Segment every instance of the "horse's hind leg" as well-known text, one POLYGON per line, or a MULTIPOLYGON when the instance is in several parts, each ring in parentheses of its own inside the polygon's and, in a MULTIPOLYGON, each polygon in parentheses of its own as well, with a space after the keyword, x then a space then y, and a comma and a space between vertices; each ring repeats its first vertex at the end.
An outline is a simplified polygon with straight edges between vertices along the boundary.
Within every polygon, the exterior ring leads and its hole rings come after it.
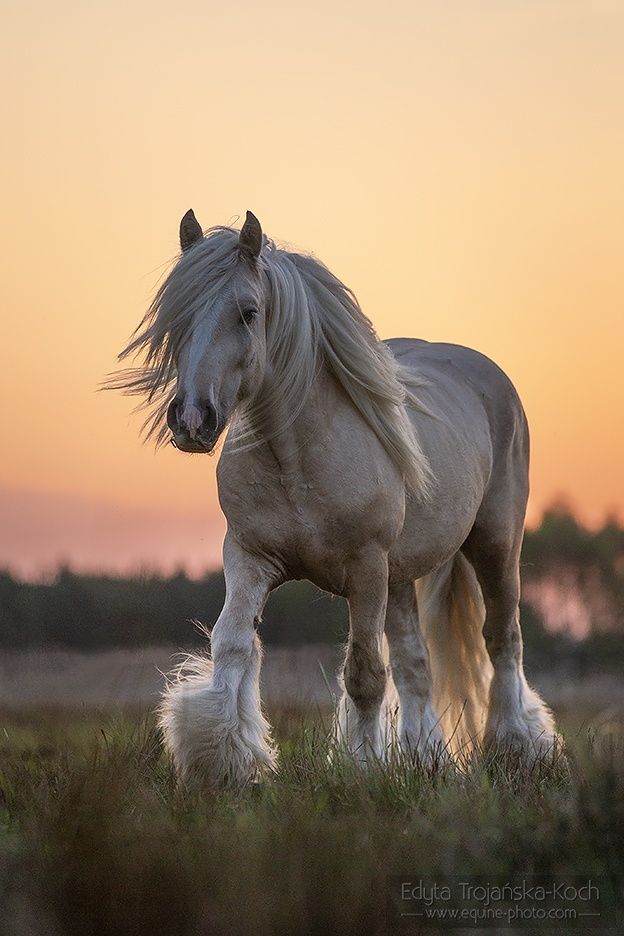
POLYGON ((524 675, 522 638, 519 619, 520 580, 519 567, 524 515, 505 524, 505 512, 499 506, 489 514, 483 510, 462 550, 473 565, 482 590, 486 611, 484 634, 487 650, 494 669, 490 690, 489 708, 484 737, 485 745, 520 751, 534 755, 544 753, 551 749, 557 738, 552 714, 536 692, 528 686, 524 675))
POLYGON ((432 687, 428 651, 421 632, 418 615, 414 582, 389 586, 385 631, 388 642, 392 675, 399 697, 399 715, 398 738, 401 752, 425 762, 437 758, 444 748, 444 739, 432 703, 432 687))

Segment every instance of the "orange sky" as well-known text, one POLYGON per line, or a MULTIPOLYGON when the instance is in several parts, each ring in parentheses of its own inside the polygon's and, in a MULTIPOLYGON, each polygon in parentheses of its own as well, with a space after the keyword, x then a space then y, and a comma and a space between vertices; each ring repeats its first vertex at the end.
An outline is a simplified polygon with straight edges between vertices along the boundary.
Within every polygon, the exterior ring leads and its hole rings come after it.
POLYGON ((180 7, 151 2, 10 2, 4 4, 0 64, 4 81, 1 236, 3 365, 0 374, 3 443, 0 464, 0 562, 30 573, 50 568, 61 558, 86 567, 190 564, 195 570, 218 561, 223 525, 215 502, 214 460, 143 448, 129 400, 94 390, 143 312, 167 258, 175 254, 178 219, 191 204, 204 226, 231 221, 251 207, 269 234, 314 251, 353 288, 382 336, 411 335, 470 344, 493 357, 511 375, 523 398, 533 432, 531 519, 557 496, 565 495, 591 524, 613 510, 623 517, 624 283, 622 258, 624 199, 624 10, 619 0, 456 0, 452 2, 318 2, 308 8, 285 2, 218 4, 189 0, 180 7))

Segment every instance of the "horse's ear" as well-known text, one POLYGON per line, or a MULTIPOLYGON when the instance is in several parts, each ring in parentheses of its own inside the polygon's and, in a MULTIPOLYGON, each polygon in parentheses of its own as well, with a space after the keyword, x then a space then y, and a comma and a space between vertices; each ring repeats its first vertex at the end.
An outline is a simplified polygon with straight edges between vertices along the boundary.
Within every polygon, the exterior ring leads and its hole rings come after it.
POLYGON ((183 252, 190 248, 191 246, 203 237, 203 231, 196 218, 192 209, 189 209, 183 217, 180 223, 180 240, 181 248, 183 252))
POLYGON ((255 260, 260 254, 263 244, 263 235, 261 226, 259 221, 252 212, 247 211, 245 221, 239 235, 239 244, 241 251, 250 258, 255 260))

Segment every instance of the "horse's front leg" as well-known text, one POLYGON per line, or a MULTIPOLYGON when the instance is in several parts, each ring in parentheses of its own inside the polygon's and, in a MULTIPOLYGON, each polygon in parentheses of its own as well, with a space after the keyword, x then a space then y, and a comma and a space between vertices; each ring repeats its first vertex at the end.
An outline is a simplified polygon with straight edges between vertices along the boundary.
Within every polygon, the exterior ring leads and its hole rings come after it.
POLYGON ((386 670, 382 654, 382 637, 388 594, 388 554, 378 547, 368 547, 348 567, 347 589, 350 617, 349 637, 343 674, 344 692, 338 706, 337 727, 338 742, 346 745, 357 761, 363 764, 385 757, 386 739, 382 730, 380 715, 386 687, 386 670))
POLYGON ((161 706, 160 719, 166 746, 172 755, 180 779, 213 787, 242 785, 256 777, 260 769, 274 768, 275 756, 268 723, 261 712, 259 685, 262 646, 254 628, 269 592, 276 583, 274 573, 245 551, 228 535, 224 545, 224 569, 226 584, 226 601, 211 635, 212 656, 190 656, 165 692, 161 706))

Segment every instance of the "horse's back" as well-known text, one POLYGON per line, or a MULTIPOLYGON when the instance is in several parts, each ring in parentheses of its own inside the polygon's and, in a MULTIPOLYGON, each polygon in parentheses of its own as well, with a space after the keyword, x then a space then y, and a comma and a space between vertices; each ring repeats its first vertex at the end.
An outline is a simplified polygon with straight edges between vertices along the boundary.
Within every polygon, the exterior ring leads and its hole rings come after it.
POLYGON ((401 365, 430 383, 433 392, 439 402, 443 405, 445 387, 453 383, 472 390, 487 414, 493 430, 497 428, 502 431, 510 424, 510 420, 519 421, 525 429, 526 422, 522 405, 514 385, 502 369, 493 361, 482 353, 464 346, 440 342, 429 342, 421 339, 395 338, 386 342, 401 365))
MULTIPOLYGON (((433 412, 453 421, 455 393, 459 390, 464 407, 472 411, 477 422, 485 413, 495 460, 504 454, 509 443, 514 440, 526 448, 526 459, 528 464, 528 427, 523 407, 518 394, 511 380, 497 364, 482 353, 464 346, 447 343, 437 343, 416 339, 398 338, 387 342, 397 360, 416 377, 422 378, 426 383, 418 394, 433 412)), ((422 431, 422 421, 417 415, 418 429, 422 431)))

